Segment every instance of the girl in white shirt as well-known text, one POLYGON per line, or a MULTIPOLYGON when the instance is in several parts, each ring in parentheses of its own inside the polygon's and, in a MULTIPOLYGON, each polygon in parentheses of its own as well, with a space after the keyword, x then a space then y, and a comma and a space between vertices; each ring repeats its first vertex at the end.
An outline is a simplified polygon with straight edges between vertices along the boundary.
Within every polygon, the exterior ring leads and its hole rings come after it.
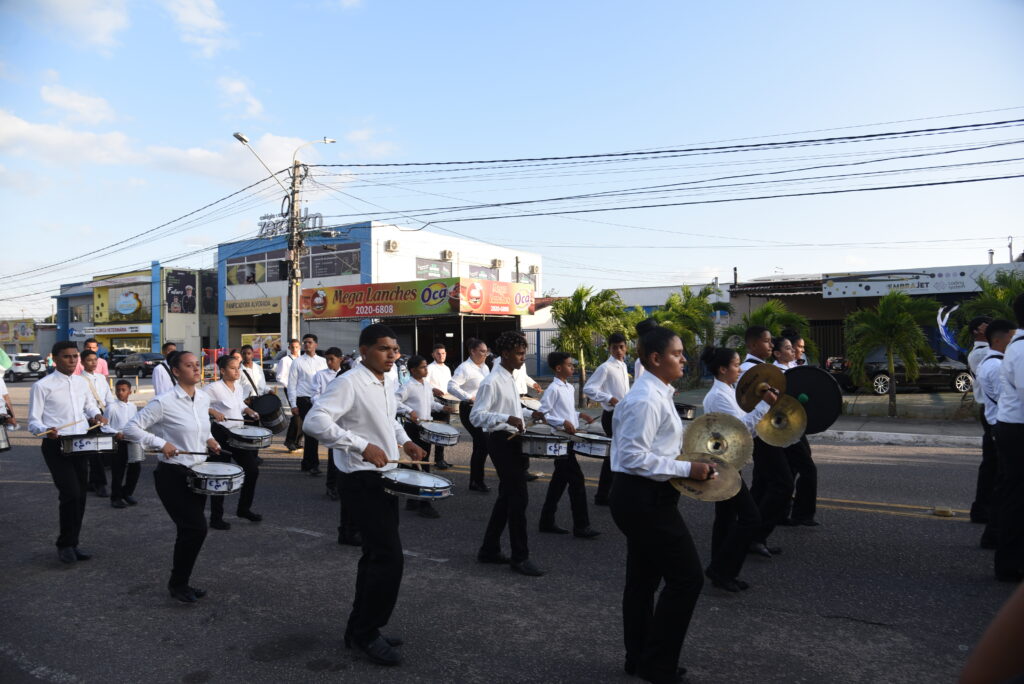
POLYGON ((479 386, 491 371, 486 362, 489 351, 487 345, 479 339, 471 338, 466 342, 469 358, 457 367, 448 386, 448 392, 461 400, 459 411, 461 423, 471 435, 473 444, 471 457, 469 489, 485 493, 491 490, 484 480, 484 467, 488 453, 486 434, 469 420, 479 386))

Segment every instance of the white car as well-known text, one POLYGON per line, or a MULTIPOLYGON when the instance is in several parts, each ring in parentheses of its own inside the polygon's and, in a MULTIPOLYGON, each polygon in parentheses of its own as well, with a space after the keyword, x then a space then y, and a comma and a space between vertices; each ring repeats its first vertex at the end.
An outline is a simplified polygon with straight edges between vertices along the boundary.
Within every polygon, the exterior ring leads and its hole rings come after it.
POLYGON ((43 378, 47 373, 45 359, 37 354, 20 353, 16 354, 11 357, 12 363, 11 367, 4 373, 4 381, 10 381, 17 382, 25 378, 43 378))

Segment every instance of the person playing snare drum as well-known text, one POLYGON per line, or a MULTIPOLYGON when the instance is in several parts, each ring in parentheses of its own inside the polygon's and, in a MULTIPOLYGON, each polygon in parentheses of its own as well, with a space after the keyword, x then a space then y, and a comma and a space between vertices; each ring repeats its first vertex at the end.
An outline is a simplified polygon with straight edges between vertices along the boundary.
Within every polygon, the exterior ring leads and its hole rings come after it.
MULTIPOLYGON (((428 366, 426 358, 415 354, 408 360, 407 367, 411 377, 410 381, 398 389, 397 398, 399 403, 398 414, 404 418, 404 428, 410 439, 425 451, 424 461, 428 460, 432 445, 421 438, 421 429, 417 421, 428 419, 434 413, 453 413, 454 409, 445 407, 433 397, 433 389, 428 380, 428 366)), ((436 518, 441 516, 428 500, 409 498, 405 509, 416 511, 423 517, 436 518)), ((430 466, 425 464, 421 467, 425 472, 429 472, 430 466)))
POLYGON ((129 462, 129 442, 124 438, 123 428, 134 418, 139 408, 129 400, 132 390, 132 383, 125 379, 118 379, 115 384, 116 399, 107 405, 105 411, 109 424, 103 428, 104 432, 114 434, 117 441, 117 453, 111 457, 111 482, 110 499, 112 508, 123 509, 138 503, 133 494, 141 472, 141 462, 129 462))

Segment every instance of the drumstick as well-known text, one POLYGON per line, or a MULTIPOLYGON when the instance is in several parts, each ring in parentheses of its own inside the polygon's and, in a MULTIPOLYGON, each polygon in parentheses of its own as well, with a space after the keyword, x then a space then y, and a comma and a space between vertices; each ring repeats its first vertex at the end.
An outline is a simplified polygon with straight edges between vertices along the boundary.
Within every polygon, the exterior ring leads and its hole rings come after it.
MULTIPOLYGON (((175 455, 210 455, 205 451, 201 452, 187 451, 176 451, 175 455)), ((163 454, 162 450, 146 450, 145 453, 150 454, 163 454)), ((225 455, 233 456, 235 454, 225 449, 221 449, 220 454, 225 455)))
MULTIPOLYGON (((52 429, 58 431, 76 425, 82 421, 78 420, 52 429)), ((46 435, 51 431, 49 430, 39 433, 32 433, 34 436, 41 437, 46 435)), ((85 431, 88 432, 102 425, 98 423, 90 427, 85 431)))

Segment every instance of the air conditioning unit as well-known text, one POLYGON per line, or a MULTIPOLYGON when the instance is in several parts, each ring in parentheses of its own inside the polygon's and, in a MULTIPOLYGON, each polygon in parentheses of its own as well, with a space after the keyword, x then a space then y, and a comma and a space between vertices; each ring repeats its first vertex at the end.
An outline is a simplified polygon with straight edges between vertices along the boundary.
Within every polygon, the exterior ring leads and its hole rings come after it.
POLYGON ((536 275, 540 273, 540 267, 537 265, 531 265, 529 268, 529 274, 532 275, 536 275))
POLYGON ((500 259, 493 259, 491 263, 492 268, 498 269, 503 267, 503 261, 500 259))
POLYGON ((399 242, 396 240, 386 240, 384 243, 384 248, 385 252, 392 253, 399 251, 399 242))
POLYGON ((454 252, 451 250, 442 250, 440 254, 441 260, 450 261, 454 258, 454 252))

